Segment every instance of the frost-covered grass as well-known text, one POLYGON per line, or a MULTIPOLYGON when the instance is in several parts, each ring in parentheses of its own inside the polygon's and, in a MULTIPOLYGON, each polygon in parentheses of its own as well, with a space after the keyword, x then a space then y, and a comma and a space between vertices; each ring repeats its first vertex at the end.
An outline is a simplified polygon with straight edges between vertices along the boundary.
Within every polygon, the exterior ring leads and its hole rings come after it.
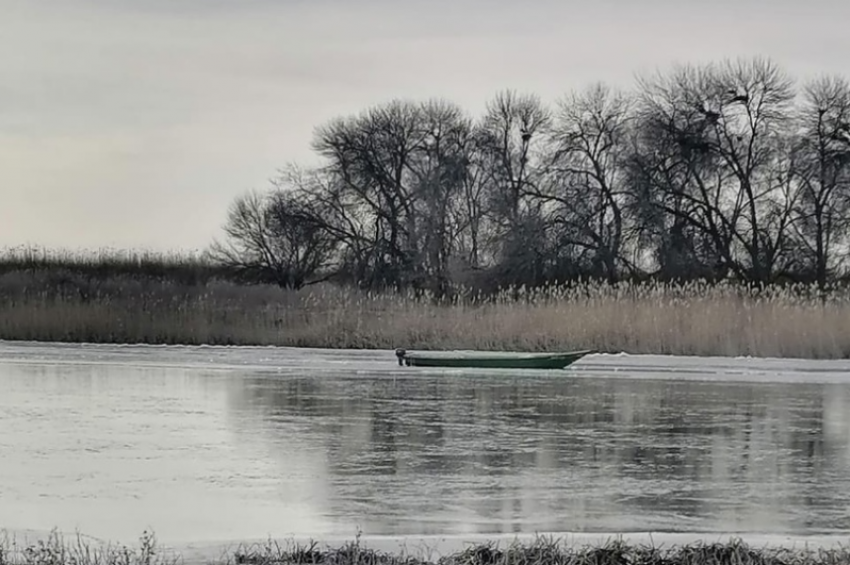
MULTIPOLYGON (((753 548, 739 540, 722 543, 660 547, 630 544, 617 540, 596 546, 574 547, 567 546, 552 538, 539 537, 534 541, 523 544, 516 542, 502 548, 495 544, 480 544, 434 559, 427 556, 416 556, 402 552, 392 553, 370 549, 356 540, 338 548, 321 546, 316 543, 305 545, 292 544, 282 545, 271 541, 262 545, 242 546, 207 563, 225 565, 543 565, 833 565, 850 563, 850 551, 844 548, 830 549, 815 548, 793 549, 775 547, 753 548)), ((72 543, 65 543, 61 536, 53 535, 48 539, 26 547, 18 547, 8 542, 0 546, 0 565, 175 565, 183 561, 180 556, 161 553, 152 534, 142 535, 138 549, 119 546, 94 546, 83 541, 79 536, 72 543)))
POLYGON ((140 537, 138 547, 128 547, 123 545, 92 543, 79 534, 70 542, 54 531, 48 537, 29 544, 19 545, 15 539, 7 534, 0 533, 0 565, 175 565, 180 561, 179 556, 172 556, 161 554, 157 545, 155 536, 147 531, 140 537))
POLYGON ((740 355, 811 358, 850 358, 850 290, 835 287, 822 294, 806 286, 773 287, 760 290, 729 284, 694 283, 677 286, 658 283, 609 285, 593 283, 555 286, 531 291, 512 288, 490 298, 463 291, 445 303, 409 293, 371 293, 329 285, 311 287, 297 292, 266 285, 243 285, 225 280, 194 259, 176 257, 169 270, 153 261, 138 257, 119 261, 109 256, 85 269, 70 260, 24 262, 14 268, 0 260, 0 339, 84 342, 194 344, 284 345, 309 347, 512 350, 527 351, 585 349, 613 352, 733 356, 740 355), (132 269, 131 263, 148 266, 132 269))

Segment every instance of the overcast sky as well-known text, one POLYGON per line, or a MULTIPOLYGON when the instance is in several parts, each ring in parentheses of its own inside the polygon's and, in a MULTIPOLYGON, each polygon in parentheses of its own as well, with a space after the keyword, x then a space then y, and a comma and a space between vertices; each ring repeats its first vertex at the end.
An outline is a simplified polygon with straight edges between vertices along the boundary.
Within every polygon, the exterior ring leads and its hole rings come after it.
POLYGON ((629 86, 635 73, 667 68, 674 62, 706 62, 729 57, 768 56, 802 80, 823 73, 850 73, 846 62, 850 47, 850 1, 824 0, 592 0, 577 1, 435 0, 0 0, 0 247, 24 245, 90 249, 110 247, 162 250, 201 249, 219 234, 229 203, 247 189, 265 189, 276 170, 291 161, 309 163, 312 128, 331 118, 398 97, 446 97, 477 113, 494 93, 505 88, 539 93, 547 102, 596 80, 629 86))

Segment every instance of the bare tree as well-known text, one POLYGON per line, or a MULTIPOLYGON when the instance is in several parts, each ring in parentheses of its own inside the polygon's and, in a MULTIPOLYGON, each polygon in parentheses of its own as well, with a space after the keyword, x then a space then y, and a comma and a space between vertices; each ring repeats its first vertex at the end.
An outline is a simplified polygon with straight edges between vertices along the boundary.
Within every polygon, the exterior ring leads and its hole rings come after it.
MULTIPOLYGON (((464 212, 463 190, 470 184, 468 172, 473 148, 472 122, 458 106, 444 101, 433 100, 422 104, 397 101, 372 109, 358 117, 335 121, 318 130, 314 145, 327 162, 324 171, 335 179, 334 189, 324 197, 333 197, 327 204, 339 215, 337 225, 346 229, 348 239, 354 239, 355 225, 367 226, 371 234, 371 257, 374 284, 430 288, 441 294, 448 288, 448 265, 460 232, 469 227, 468 207, 464 212)), ((360 244, 366 244, 363 236, 356 236, 360 244)))
POLYGON ((545 134, 551 122, 551 115, 536 96, 518 94, 512 91, 502 91, 488 104, 486 113, 477 130, 478 146, 485 169, 485 182, 489 185, 487 206, 497 230, 492 234, 503 273, 509 283, 534 282, 541 278, 546 251, 545 229, 541 229, 541 210, 535 206, 540 202, 525 197, 537 187, 544 172, 545 134))
POLYGON ((445 294, 449 286, 449 261, 458 244, 461 233, 470 227, 477 218, 470 217, 467 187, 470 183, 470 169, 473 146, 472 122, 458 106, 444 101, 433 100, 422 106, 424 126, 427 132, 423 146, 414 159, 411 172, 417 187, 416 207, 419 211, 419 246, 422 255, 419 261, 424 269, 430 287, 439 297, 445 294))
POLYGON ((793 83, 770 61, 755 59, 701 67, 678 67, 671 75, 640 80, 642 141, 634 162, 638 186, 643 187, 645 200, 664 211, 673 227, 686 225, 698 235, 697 239, 711 242, 711 255, 742 278, 763 282, 770 280, 783 265, 795 193, 790 177, 791 158, 786 136, 794 94, 793 83))
POLYGON ((471 269, 478 269, 493 263, 495 258, 492 247, 493 222, 492 201, 488 196, 491 188, 490 177, 493 172, 488 156, 481 146, 482 138, 474 125, 469 136, 464 142, 466 156, 465 173, 462 179, 457 210, 457 227, 456 242, 461 260, 471 269))
POLYGON ((327 161, 326 169, 336 177, 340 184, 339 189, 349 192, 356 202, 368 211, 370 227, 373 232, 373 260, 376 283, 390 285, 405 284, 416 267, 414 194, 406 173, 414 153, 424 140, 421 111, 417 104, 396 101, 384 106, 372 108, 360 116, 337 120, 317 129, 313 146, 327 161))
POLYGON ((796 180, 801 184, 801 197, 795 212, 794 227, 803 252, 820 288, 824 288, 830 273, 838 264, 838 250, 847 245, 850 226, 850 86, 844 78, 826 76, 811 82, 805 86, 798 118, 800 127, 797 151, 798 163, 796 180))
POLYGON ((705 69, 678 67, 670 74, 640 79, 636 133, 630 166, 630 183, 632 187, 633 207, 639 219, 643 244, 651 243, 662 275, 666 277, 682 277, 686 268, 692 272, 710 272, 717 269, 734 268, 735 264, 732 255, 732 240, 737 211, 722 208, 721 199, 727 176, 705 138, 705 130, 709 124, 699 100, 710 80, 705 69))
POLYGON ((625 167, 627 157, 631 99, 625 93, 617 92, 602 84, 596 84, 581 92, 571 93, 560 101, 556 118, 551 130, 552 154, 546 179, 532 189, 532 194, 550 205, 550 214, 559 228, 559 250, 576 249, 578 257, 589 255, 590 271, 613 281, 617 278, 618 265, 626 262, 622 254, 626 216, 623 209, 628 188, 625 167))
POLYGON ((214 242, 208 251, 210 258, 216 262, 234 270, 244 278, 257 282, 270 282, 285 288, 298 289, 323 279, 315 278, 326 267, 334 252, 334 241, 323 228, 318 209, 299 193, 278 189, 262 195, 252 191, 236 199, 230 208, 224 230, 227 237, 225 242, 214 242))
POLYGON ((846 259, 850 237, 850 86, 843 78, 825 77, 806 85, 798 105, 794 83, 773 62, 759 58, 685 67, 639 79, 636 93, 624 93, 600 84, 566 95, 551 113, 537 97, 504 90, 490 100, 482 117, 474 121, 460 107, 444 100, 394 101, 325 124, 316 130, 312 146, 324 162, 312 170, 287 169, 268 195, 249 194, 234 201, 225 226, 226 242, 214 244, 210 254, 251 278, 297 288, 331 274, 363 286, 427 289, 442 297, 460 277, 492 287, 541 283, 586 275, 614 280, 626 273, 672 278, 720 278, 728 276, 766 284, 788 273, 813 278, 823 288, 846 259))
POLYGON ((762 282, 768 282, 776 272, 782 269, 789 231, 790 215, 796 196, 793 185, 789 182, 791 162, 788 152, 787 133, 795 93, 793 81, 771 61, 760 59, 747 61, 725 62, 715 71, 712 101, 720 115, 713 125, 709 139, 735 180, 738 201, 744 202, 743 229, 738 229, 739 239, 744 249, 750 279, 762 282))

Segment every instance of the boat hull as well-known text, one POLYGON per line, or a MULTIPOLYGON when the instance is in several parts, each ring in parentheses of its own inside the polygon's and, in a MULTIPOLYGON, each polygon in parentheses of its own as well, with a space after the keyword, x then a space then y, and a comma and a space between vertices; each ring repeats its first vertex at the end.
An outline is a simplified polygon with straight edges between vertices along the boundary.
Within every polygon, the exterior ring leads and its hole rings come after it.
POLYGON ((446 354, 403 354, 402 361, 408 366, 454 368, 509 369, 563 369, 585 356, 595 352, 591 350, 584 350, 564 353, 542 354, 488 355, 484 354, 451 356, 446 354))

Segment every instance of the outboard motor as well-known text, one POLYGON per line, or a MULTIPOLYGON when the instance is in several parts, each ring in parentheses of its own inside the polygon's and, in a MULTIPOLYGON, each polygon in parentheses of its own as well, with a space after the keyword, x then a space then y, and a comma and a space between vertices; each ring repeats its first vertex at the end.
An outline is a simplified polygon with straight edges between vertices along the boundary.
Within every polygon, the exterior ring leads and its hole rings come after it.
POLYGON ((404 365, 404 357, 406 354, 406 350, 402 348, 398 348, 394 351, 398 359, 398 363, 400 367, 404 365))

